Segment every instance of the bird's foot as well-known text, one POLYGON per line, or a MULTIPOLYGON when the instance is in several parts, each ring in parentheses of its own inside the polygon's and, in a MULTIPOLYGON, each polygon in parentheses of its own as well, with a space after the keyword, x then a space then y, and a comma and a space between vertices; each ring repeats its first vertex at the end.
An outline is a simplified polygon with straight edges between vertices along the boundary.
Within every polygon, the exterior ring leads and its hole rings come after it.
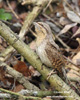
POLYGON ((54 69, 48 74, 47 79, 48 80, 52 74, 56 74, 56 71, 54 69))

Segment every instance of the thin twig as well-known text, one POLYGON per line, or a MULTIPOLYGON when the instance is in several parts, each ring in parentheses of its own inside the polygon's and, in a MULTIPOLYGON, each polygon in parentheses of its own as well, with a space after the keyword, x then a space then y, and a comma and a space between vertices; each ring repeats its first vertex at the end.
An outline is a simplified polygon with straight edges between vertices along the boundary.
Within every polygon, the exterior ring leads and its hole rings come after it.
POLYGON ((9 0, 7 0, 7 3, 10 9, 16 18, 19 19, 19 17, 14 11, 11 6, 9 2, 9 0))
POLYGON ((51 4, 52 0, 49 0, 49 1, 46 7, 44 8, 43 13, 44 13, 49 6, 51 4))
POLYGON ((35 32, 32 31, 30 27, 29 30, 36 38, 37 36, 35 33, 35 32))
MULTIPOLYGON (((5 90, 5 89, 0 88, 0 91, 5 92, 11 95, 13 99, 13 94, 15 98, 18 100, 43 100, 40 97, 24 96, 18 93, 16 93, 8 90, 5 90), (18 98, 20 97, 21 99, 17 99, 18 98), (23 97, 21 98, 21 97, 23 97), (23 99, 22 98, 23 98, 23 99)), ((7 98, 7 97, 6 98, 7 98)))
MULTIPOLYGON (((4 24, 5 23, 0 22, 0 35, 4 37, 6 40, 6 41, 10 43, 10 45, 12 45, 25 59, 35 68, 43 75, 44 79, 47 79, 47 74, 48 76, 51 70, 45 66, 43 64, 43 70, 41 70, 42 66, 42 64, 40 60, 39 61, 38 57, 35 52, 34 52, 30 49, 28 45, 25 44, 22 40, 17 38, 14 34, 14 32, 10 30, 11 29, 4 24)), ((47 80, 51 85, 55 87, 55 89, 62 92, 61 95, 66 96, 67 96, 67 100, 70 98, 70 99, 71 100, 80 100, 80 99, 79 95, 72 90, 66 83, 65 85, 65 82, 59 78, 57 74, 53 74, 49 79, 50 80, 47 80), (68 92, 68 94, 65 94, 64 91, 68 92), (71 96, 72 98, 69 97, 71 96)), ((20 81, 22 76, 20 73, 18 79, 20 81)), ((11 74, 12 74, 11 70, 9 70, 11 74)), ((23 83, 24 86, 24 82, 22 81, 20 82, 23 83)), ((27 87, 30 88, 32 87, 27 87)), ((9 69, 11 69, 10 67, 9 69)), ((28 85, 27 83, 26 85, 28 85)), ((37 100, 39 100, 38 98, 37 100)), ((15 76, 15 73, 14 74, 15 76)))

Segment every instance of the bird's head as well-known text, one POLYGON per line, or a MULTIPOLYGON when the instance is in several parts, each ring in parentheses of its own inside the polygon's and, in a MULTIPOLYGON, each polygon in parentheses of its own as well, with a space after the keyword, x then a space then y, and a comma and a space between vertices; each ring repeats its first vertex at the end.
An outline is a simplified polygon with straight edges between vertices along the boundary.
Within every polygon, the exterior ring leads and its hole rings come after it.
POLYGON ((49 25, 43 22, 35 22, 33 23, 35 27, 35 29, 37 40, 36 41, 37 45, 41 45, 39 44, 43 42, 42 41, 46 38, 49 38, 51 36, 52 38, 52 33, 50 28, 49 25))

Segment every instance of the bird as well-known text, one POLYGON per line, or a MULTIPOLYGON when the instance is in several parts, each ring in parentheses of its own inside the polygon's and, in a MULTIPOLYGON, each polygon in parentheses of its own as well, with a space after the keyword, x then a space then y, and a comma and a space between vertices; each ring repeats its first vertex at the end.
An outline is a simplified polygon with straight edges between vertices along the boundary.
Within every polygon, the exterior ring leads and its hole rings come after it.
POLYGON ((54 69, 56 71, 58 76, 62 78, 62 80, 66 82, 68 85, 68 80, 66 75, 65 64, 65 60, 63 56, 60 51, 60 49, 58 45, 59 44, 56 44, 55 40, 54 40, 52 32, 49 26, 49 25, 44 22, 33 22, 35 28, 36 38, 36 52, 40 59, 41 59, 42 63, 46 65, 47 67, 51 67, 53 70, 54 73, 54 69))

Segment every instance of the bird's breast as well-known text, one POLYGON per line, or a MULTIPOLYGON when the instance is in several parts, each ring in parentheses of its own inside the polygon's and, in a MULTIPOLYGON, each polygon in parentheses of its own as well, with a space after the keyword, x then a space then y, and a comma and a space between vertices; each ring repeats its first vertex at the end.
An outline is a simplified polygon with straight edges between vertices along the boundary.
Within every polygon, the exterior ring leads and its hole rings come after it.
POLYGON ((42 44, 38 46, 36 50, 36 51, 42 62, 43 63, 49 67, 52 67, 52 65, 49 59, 48 58, 48 57, 45 50, 46 44, 46 42, 42 42, 44 43, 40 43, 42 44))

